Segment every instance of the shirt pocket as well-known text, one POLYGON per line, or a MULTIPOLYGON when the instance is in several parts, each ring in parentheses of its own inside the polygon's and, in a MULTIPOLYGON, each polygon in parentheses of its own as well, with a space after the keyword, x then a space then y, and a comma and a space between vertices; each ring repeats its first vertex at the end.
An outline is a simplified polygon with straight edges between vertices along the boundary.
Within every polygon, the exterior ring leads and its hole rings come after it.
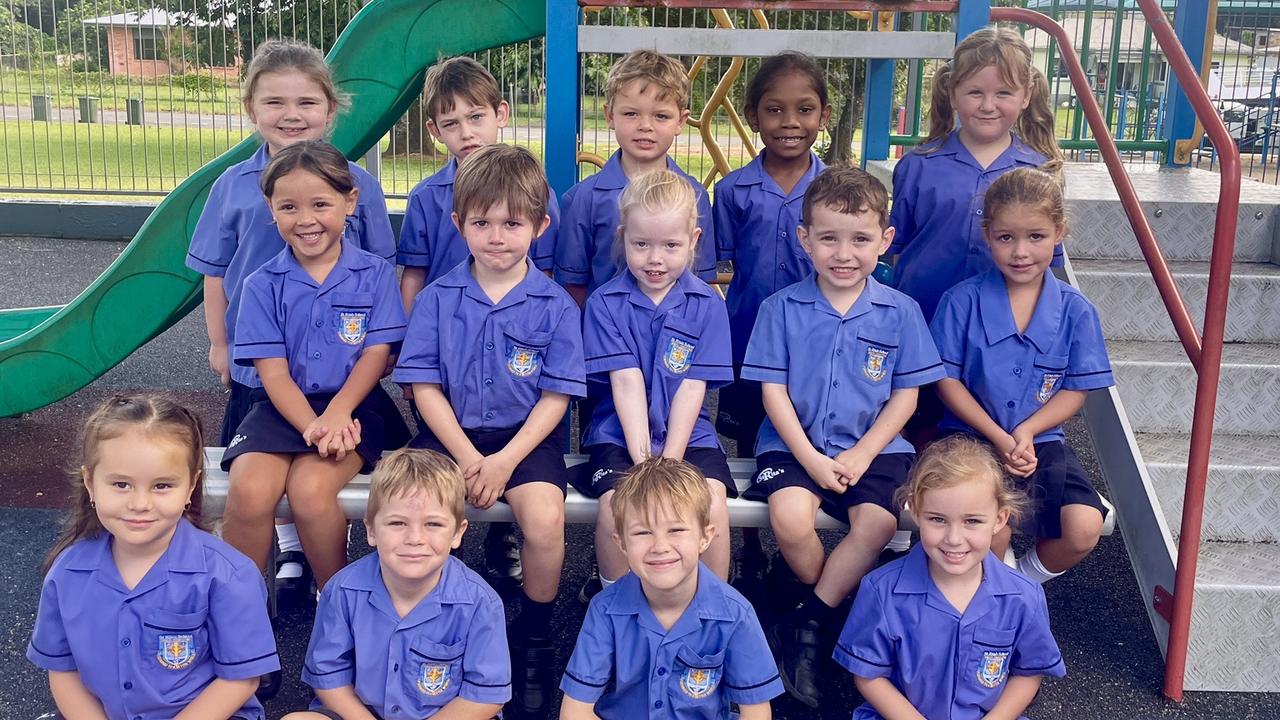
POLYGON ((853 360, 856 364, 855 375, 867 384, 884 388, 886 392, 891 388, 893 371, 899 352, 896 336, 882 332, 863 330, 858 333, 853 360))
POLYGON ((1033 376, 1036 383, 1033 392, 1035 402, 1042 405, 1048 402, 1062 385, 1068 363, 1068 357, 1063 355, 1036 354, 1034 362, 1034 372, 1033 376))
POLYGON ((664 374, 672 376, 686 376, 692 366, 692 359, 698 344, 702 328, 690 320, 676 316, 668 315, 664 320, 656 345, 657 359, 656 364, 664 374))
POLYGON ((327 340, 349 346, 362 346, 367 335, 374 299, 374 293, 356 292, 334 292, 330 298, 331 328, 325 330, 327 340))
POLYGON ((673 669, 668 691, 669 701, 675 714, 683 718, 722 718, 728 709, 721 687, 723 680, 725 651, 707 655, 700 654, 685 645, 679 649, 673 669))
POLYGON ((549 332, 540 332, 506 327, 503 331, 505 343, 505 368, 514 381, 536 383, 546 358, 546 353, 554 335, 549 332))
POLYGON ((419 705, 419 712, 429 714, 428 709, 441 707, 458 695, 463 678, 462 661, 465 649, 465 640, 448 645, 420 639, 411 644, 408 657, 402 669, 402 681, 406 697, 415 699, 419 705))
POLYGON ((969 673, 968 679, 972 680, 984 692, 1002 687, 1008 678, 1013 646, 1017 635, 1016 629, 986 628, 977 628, 975 632, 971 658, 967 669, 969 673))
MULTIPOLYGON (((158 690, 164 692, 186 682, 194 674, 201 672, 201 668, 211 657, 207 625, 208 609, 190 613, 179 613, 158 609, 150 609, 141 613, 142 637, 140 650, 142 665, 158 690)), ((211 675, 211 669, 204 667, 204 672, 211 675)))

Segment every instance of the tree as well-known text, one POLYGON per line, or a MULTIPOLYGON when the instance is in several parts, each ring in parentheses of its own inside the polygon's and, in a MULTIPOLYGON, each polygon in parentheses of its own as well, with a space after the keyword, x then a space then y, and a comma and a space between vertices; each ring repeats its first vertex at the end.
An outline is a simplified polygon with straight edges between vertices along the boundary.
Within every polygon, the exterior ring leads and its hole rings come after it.
POLYGON ((18 21, 8 8, 0 7, 0 55, 15 55, 21 67, 31 67, 32 59, 38 57, 46 48, 46 42, 51 38, 38 30, 18 21))
POLYGON ((327 53, 351 19, 361 8, 361 0, 210 0, 194 3, 193 12, 206 22, 234 26, 238 44, 238 51, 245 67, 249 63, 258 44, 268 39, 291 38, 306 42, 327 53))
POLYGON ((98 17, 143 10, 143 2, 139 0, 94 0, 67 8, 57 19, 53 44, 60 53, 83 57, 86 69, 95 70, 109 66, 109 51, 106 28, 97 26, 85 26, 84 21, 98 17))

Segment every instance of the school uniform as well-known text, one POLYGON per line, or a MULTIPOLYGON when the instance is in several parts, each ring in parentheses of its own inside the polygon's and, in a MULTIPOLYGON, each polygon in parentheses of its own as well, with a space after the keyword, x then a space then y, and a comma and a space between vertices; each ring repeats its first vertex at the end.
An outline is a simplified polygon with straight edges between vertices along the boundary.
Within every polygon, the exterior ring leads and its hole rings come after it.
MULTIPOLYGON (((809 169, 789 192, 784 192, 764 168, 764 159, 768 151, 764 150, 746 166, 732 172, 716 185, 713 209, 718 259, 733 261, 734 272, 726 297, 730 324, 734 367, 739 372, 761 303, 772 294, 801 280, 814 269, 795 232, 800 224, 804 195, 811 183, 827 166, 811 151, 809 169)), ((753 442, 765 415, 758 383, 740 380, 720 390, 717 426, 720 431, 739 440, 740 445, 747 447, 753 442)))
MULTIPOLYGON (((622 472, 633 466, 612 393, 607 391, 610 371, 637 368, 644 375, 652 453, 659 454, 665 445, 671 405, 683 380, 705 380, 708 391, 733 380, 729 342, 729 323, 724 303, 715 290, 688 271, 681 274, 657 307, 629 271, 622 272, 601 287, 588 298, 584 328, 586 370, 591 381, 607 388, 592 416, 583 444, 589 454, 590 478, 574 477, 575 488, 593 498, 613 489, 622 472)), ((736 497, 736 488, 704 402, 689 439, 684 457, 707 477, 723 482, 730 497, 736 497)))
MULTIPOLYGON (((388 262, 356 247, 344 238, 340 256, 323 283, 318 283, 301 267, 288 246, 246 280, 233 359, 238 366, 252 365, 255 359, 285 358, 288 362, 290 376, 317 414, 322 414, 336 393, 342 389, 365 348, 385 344, 394 346, 404 338, 406 324, 394 269, 388 262)), ((256 374, 250 380, 255 386, 255 402, 223 455, 222 466, 225 471, 236 457, 247 452, 288 453, 316 452, 273 405, 256 374)), ((361 423, 361 440, 356 450, 364 461, 362 472, 370 472, 386 446, 399 447, 408 437, 392 400, 377 384, 351 415, 361 423)))
MULTIPOLYGON (((410 328, 392 378, 398 384, 439 384, 463 430, 481 453, 490 454, 504 447, 518 432, 545 391, 580 397, 586 394, 580 314, 572 298, 528 261, 526 277, 495 304, 475 280, 469 258, 417 295, 410 318, 410 328)), ((517 466, 506 489, 530 482, 548 482, 565 489, 564 430, 558 427, 517 466)), ((420 419, 418 433, 409 445, 448 452, 420 419)))
POLYGON ((368 707, 384 720, 417 720, 432 716, 456 697, 479 703, 505 704, 511 697, 511 670, 502 600, 480 577, 459 559, 448 556, 436 587, 403 618, 397 613, 382 576, 377 552, 356 560, 334 576, 321 594, 301 680, 316 690, 350 686, 368 707))
MULTIPOLYGON (((623 256, 617 249, 617 230, 619 223, 619 199, 629 180, 622 167, 620 149, 612 155, 601 170, 572 187, 561 200, 562 220, 555 248, 554 278, 560 284, 586 285, 592 293, 621 270, 625 272, 621 260, 623 256)), ((667 157, 667 168, 688 181, 695 191, 697 200, 698 226, 702 230, 692 267, 694 275, 707 282, 713 282, 716 276, 716 258, 711 205, 705 189, 699 181, 682 170, 673 159, 667 157)))
MULTIPOLYGON (((995 268, 982 227, 985 194, 991 183, 1007 172, 1022 167, 1039 167, 1048 160, 1013 134, 1010 146, 984 169, 959 139, 958 129, 939 142, 908 153, 895 165, 893 176, 893 201, 889 223, 897 232, 888 252, 899 256, 894 267, 895 287, 917 301, 926 320, 931 320, 942 294, 960 281, 995 268)), ((1062 265, 1060 245, 1055 251, 1054 266, 1062 265)))
MULTIPOLYGON (((1047 606, 1042 587, 1009 568, 989 552, 982 562, 983 580, 963 614, 954 608, 931 579, 925 549, 917 543, 906 556, 864 576, 832 658, 855 676, 870 679, 886 677, 924 717, 957 720, 980 720, 996 705, 1010 676, 1065 676, 1064 662, 1050 630, 1047 606)), ((854 711, 853 720, 874 720, 882 717, 866 702, 854 711)))
MULTIPOLYGON (((1042 290, 1025 332, 1018 333, 1004 279, 998 270, 962 282, 944 295, 931 328, 949 378, 961 381, 992 420, 1008 433, 1036 412, 1059 390, 1089 391, 1113 386, 1114 382, 1097 311, 1082 293, 1046 271, 1042 290)), ((1065 434, 1059 425, 1034 437, 1038 468, 1027 481, 1037 510, 1022 529, 1038 537, 1061 537, 1060 510, 1064 504, 1083 504, 1098 509, 1105 519, 1107 511, 1074 453, 1064 445, 1065 434)), ((939 427, 942 433, 977 432, 947 410, 939 427)))
MULTIPOLYGON (((234 347, 243 285, 246 278, 287 246, 275 225, 260 185, 261 174, 270 160, 265 143, 248 159, 229 168, 215 181, 193 233, 185 265, 202 275, 222 278, 228 304, 225 319, 228 347, 234 347)), ((395 241, 381 187, 376 179, 354 163, 348 163, 359 190, 355 212, 347 218, 347 233, 361 248, 390 261, 395 255, 395 241)), ((248 397, 255 384, 253 367, 233 365, 229 367, 232 383, 220 444, 227 445, 240 421, 252 405, 248 397)))
MULTIPOLYGON (((409 196, 400 235, 396 261, 398 265, 427 269, 426 283, 430 284, 447 273, 470 255, 468 246, 452 220, 454 184, 458 163, 456 158, 450 160, 444 167, 415 186, 409 196)), ((548 198, 547 213, 550 218, 550 225, 531 245, 529 256, 537 268, 544 271, 552 269, 561 209, 552 193, 548 198)))
MULTIPOLYGON (((836 311, 821 292, 816 273, 764 300, 744 360, 742 375, 747 379, 784 385, 811 445, 831 458, 854 446, 870 429, 895 389, 924 386, 945 376, 938 354, 915 301, 869 277, 861 294, 843 317, 836 311)), ((784 487, 805 487, 820 498, 824 509, 835 518, 846 518, 849 507, 870 502, 898 515, 892 500, 893 491, 904 481, 915 454, 911 445, 898 434, 881 452, 858 482, 841 495, 821 488, 807 474, 767 417, 761 428, 756 446, 758 472, 746 497, 759 500, 784 487)))
POLYGON ((603 719, 693 720, 729 717, 730 704, 751 705, 766 702, 784 692, 782 683, 754 609, 739 593, 700 563, 694 599, 670 630, 664 629, 653 614, 638 577, 630 572, 592 599, 559 689, 576 700, 594 704, 595 713, 603 719))
MULTIPOLYGON (((108 717, 148 720, 169 719, 190 703, 216 678, 240 681, 280 669, 272 628, 266 611, 266 589, 259 571, 248 558, 217 538, 180 519, 166 550, 133 590, 124 585, 112 555, 110 533, 76 542, 60 555, 44 580, 37 618, 25 656, 46 671, 77 672, 86 689, 98 699, 108 717)), ((232 717, 242 720, 259 720, 265 716, 261 705, 252 695, 232 717)))

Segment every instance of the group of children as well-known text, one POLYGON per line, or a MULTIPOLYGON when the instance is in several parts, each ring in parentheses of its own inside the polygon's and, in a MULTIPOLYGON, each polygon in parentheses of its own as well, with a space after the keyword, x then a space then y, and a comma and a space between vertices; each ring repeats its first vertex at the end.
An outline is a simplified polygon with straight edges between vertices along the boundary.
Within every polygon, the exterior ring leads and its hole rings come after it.
POLYGON ((667 156, 690 113, 688 76, 676 60, 639 50, 613 65, 606 86, 606 119, 620 147, 603 168, 554 202, 538 160, 526 150, 495 143, 509 111, 489 73, 463 57, 433 66, 425 87, 430 129, 454 159, 413 191, 397 251, 377 183, 322 139, 342 103, 316 50, 276 40, 260 47, 244 80, 244 108, 264 139, 262 150, 218 179, 192 241, 188 265, 204 274, 211 366, 230 387, 221 465, 231 473, 222 542, 198 530, 203 441, 196 419, 163 398, 116 397, 88 422, 74 518, 52 555, 28 657, 45 670, 64 717, 262 717, 256 678, 278 668, 260 580, 271 551, 274 509, 286 494, 320 597, 302 676, 317 696, 310 712, 329 718, 492 717, 545 717, 553 701, 555 657, 549 631, 565 555, 564 494, 568 482, 600 503, 594 543, 600 579, 560 685, 563 718, 768 716, 770 699, 784 691, 817 708, 824 655, 850 670, 866 702, 854 717, 1017 717, 1033 699, 1042 676, 1064 674, 1039 584, 1078 563, 1096 543, 1106 511, 1064 440, 1060 425, 1080 408, 1087 391, 1112 384, 1097 315, 1085 297, 1052 276, 1067 228, 1045 81, 1017 33, 991 28, 969 36, 935 78, 930 139, 896 166, 892 216, 882 183, 856 168, 825 168, 812 149, 831 112, 822 70, 796 52, 765 59, 747 89, 745 113, 764 150, 708 193, 667 156), (727 499, 737 494, 716 426, 758 460, 748 498, 765 500, 781 557, 774 565, 778 620, 765 633, 752 606, 731 586, 727 499), (484 508, 507 502, 523 534, 515 621, 484 579, 451 556, 465 533, 464 504, 484 508), (375 553, 346 566, 347 527, 336 494, 356 473, 374 472, 364 526, 375 553), (568 479, 566 414, 577 397, 587 470, 568 479), (907 510, 921 539, 905 556, 873 570, 907 510), (814 527, 820 510, 849 523, 848 533, 828 555, 814 527), (417 428, 412 440, 380 378, 406 386, 417 428), (1007 552, 1013 523, 1039 540, 1023 558, 1007 552), (897 254, 895 290, 871 277, 884 253, 897 254), (712 287, 718 259, 734 263, 726 303, 712 287), (721 387, 718 424, 706 410, 706 392, 721 387), (917 461, 913 440, 938 438, 917 461), (857 588, 847 621, 839 610, 857 588))

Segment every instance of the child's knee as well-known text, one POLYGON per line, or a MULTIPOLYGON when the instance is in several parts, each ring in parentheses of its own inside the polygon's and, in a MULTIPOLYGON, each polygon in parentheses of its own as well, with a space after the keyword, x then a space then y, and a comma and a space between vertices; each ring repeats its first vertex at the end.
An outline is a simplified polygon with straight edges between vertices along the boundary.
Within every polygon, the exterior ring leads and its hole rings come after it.
POLYGON ((816 533, 815 517, 797 504, 785 502, 769 502, 770 526, 780 542, 794 542, 806 539, 816 533))
POLYGON ((1086 555, 1092 551, 1099 542, 1103 523, 1102 515, 1096 509, 1086 506, 1069 506, 1064 507, 1062 515, 1062 540, 1073 553, 1080 555, 1086 555))
POLYGON ((892 538, 897 529, 897 517, 883 508, 869 503, 865 503, 849 509, 850 531, 846 537, 870 545, 881 547, 888 543, 892 538))

